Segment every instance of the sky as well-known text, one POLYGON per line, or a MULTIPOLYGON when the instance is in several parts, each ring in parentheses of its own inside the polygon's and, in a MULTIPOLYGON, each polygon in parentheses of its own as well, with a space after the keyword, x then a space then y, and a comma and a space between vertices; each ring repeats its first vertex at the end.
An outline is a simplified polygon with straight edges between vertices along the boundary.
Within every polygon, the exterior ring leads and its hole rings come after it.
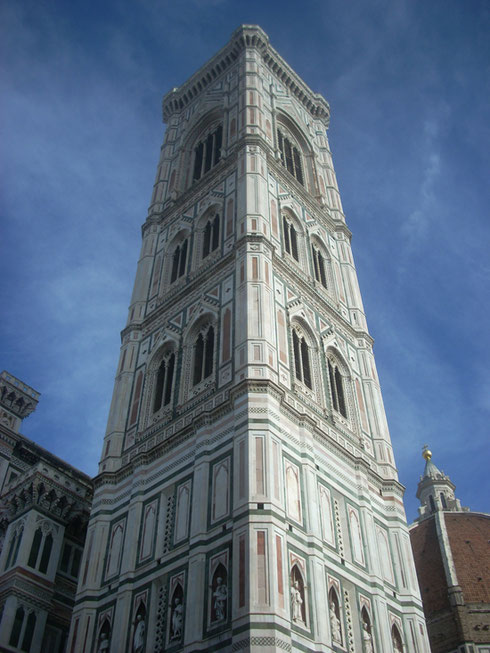
POLYGON ((120 345, 120 331, 124 326, 163 133, 161 99, 172 87, 180 85, 227 42, 239 24, 260 24, 276 50, 315 92, 321 93, 331 105, 330 142, 371 335, 375 338, 375 355, 401 482, 406 486, 406 506, 409 523, 417 516, 416 486, 423 469, 422 446, 429 443, 435 464, 450 475, 462 504, 483 512, 490 511, 489 437, 490 433, 490 222, 487 211, 490 204, 490 3, 486 0, 277 0, 237 2, 230 0, 109 0, 99 3, 76 0, 3 0, 0 6, 1 39, 0 194, 0 370, 4 368, 42 393, 38 408, 23 424, 22 433, 92 476, 97 472, 120 345))

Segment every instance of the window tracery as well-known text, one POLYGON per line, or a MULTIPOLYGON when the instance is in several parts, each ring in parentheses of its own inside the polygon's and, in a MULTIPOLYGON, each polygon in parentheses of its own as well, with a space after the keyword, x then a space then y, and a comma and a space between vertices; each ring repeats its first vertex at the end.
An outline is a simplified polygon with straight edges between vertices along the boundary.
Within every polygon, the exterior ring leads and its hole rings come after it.
POLYGON ((197 181, 220 161, 221 157, 222 137, 223 129, 221 123, 214 131, 210 132, 195 145, 194 150, 193 181, 197 181))
POLYGON ((212 374, 214 365, 214 327, 210 324, 208 324, 200 330, 194 342, 193 369, 193 378, 192 385, 195 386, 212 374))
POLYGON ((287 217, 283 214, 283 221, 284 243, 285 248, 286 252, 292 256, 295 260, 299 262, 299 258, 298 241, 297 233, 294 225, 292 221, 287 217))
POLYGON ((278 148, 280 155, 280 160, 283 166, 287 169, 289 173, 295 177, 300 184, 304 186, 304 179, 302 161, 300 151, 300 149, 291 135, 282 127, 277 129, 278 148))
POLYGON ((309 346, 303 334, 295 327, 292 331, 293 352, 295 372, 295 375, 297 379, 309 388, 312 389, 312 383, 311 364, 309 346))
POLYGON ((220 216, 217 212, 214 217, 209 218, 204 228, 203 238, 202 259, 206 258, 210 253, 218 249, 220 236, 220 216))
POLYGON ((340 370, 338 363, 328 356, 327 361, 329 379, 331 394, 333 408, 344 417, 347 418, 347 410, 343 376, 340 370))
POLYGON ((172 263, 170 281, 171 284, 181 277, 185 275, 186 271, 187 256, 188 250, 188 239, 186 238, 175 247, 172 258, 172 263))
POLYGON ((153 408, 153 413, 159 411, 162 406, 166 406, 170 404, 171 400, 174 380, 175 362, 176 357, 174 351, 167 351, 164 355, 158 368, 156 376, 156 381, 153 408))
POLYGON ((314 274, 316 280, 323 285, 326 290, 328 288, 327 281, 326 268, 326 264, 325 259, 321 251, 318 246, 312 243, 311 247, 312 251, 314 274))

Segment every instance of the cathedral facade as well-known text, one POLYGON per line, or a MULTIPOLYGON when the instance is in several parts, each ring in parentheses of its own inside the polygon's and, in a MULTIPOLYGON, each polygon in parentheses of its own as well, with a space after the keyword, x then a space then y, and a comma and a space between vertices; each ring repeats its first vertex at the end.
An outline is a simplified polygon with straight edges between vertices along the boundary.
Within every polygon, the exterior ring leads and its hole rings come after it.
POLYGON ((241 26, 225 46, 181 87, 173 89, 163 100, 163 119, 167 125, 147 219, 142 228, 142 249, 122 345, 94 497, 68 650, 72 653, 167 651, 302 651, 429 652, 429 648, 396 469, 350 244, 326 132, 330 116, 329 104, 305 84, 270 45, 267 35, 257 26, 241 26))

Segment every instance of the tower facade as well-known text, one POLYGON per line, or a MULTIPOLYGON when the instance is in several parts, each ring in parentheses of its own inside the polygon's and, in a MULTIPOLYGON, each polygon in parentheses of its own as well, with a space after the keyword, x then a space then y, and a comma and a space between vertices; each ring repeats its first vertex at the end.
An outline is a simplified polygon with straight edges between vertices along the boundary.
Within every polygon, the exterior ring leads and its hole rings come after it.
POLYGON ((327 137, 330 105, 303 82, 270 45, 267 35, 257 26, 241 26, 228 44, 183 85, 174 89, 163 99, 163 119, 167 125, 148 215, 142 229, 143 243, 120 357, 87 538, 69 647, 69 651, 322 651, 429 651, 398 480, 350 245, 327 137))

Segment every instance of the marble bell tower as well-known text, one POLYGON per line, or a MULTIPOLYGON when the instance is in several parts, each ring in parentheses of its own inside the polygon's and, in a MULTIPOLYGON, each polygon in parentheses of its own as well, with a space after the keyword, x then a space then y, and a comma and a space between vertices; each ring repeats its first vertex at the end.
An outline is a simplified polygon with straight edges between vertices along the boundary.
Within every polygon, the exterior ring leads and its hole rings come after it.
POLYGON ((268 36, 257 26, 243 25, 234 32, 229 43, 182 85, 163 98, 163 121, 167 124, 147 219, 142 228, 142 245, 104 441, 68 647, 70 653, 190 651, 300 651, 429 652, 429 648, 397 474, 369 335, 327 136, 330 112, 328 102, 309 88, 270 45, 268 36))

